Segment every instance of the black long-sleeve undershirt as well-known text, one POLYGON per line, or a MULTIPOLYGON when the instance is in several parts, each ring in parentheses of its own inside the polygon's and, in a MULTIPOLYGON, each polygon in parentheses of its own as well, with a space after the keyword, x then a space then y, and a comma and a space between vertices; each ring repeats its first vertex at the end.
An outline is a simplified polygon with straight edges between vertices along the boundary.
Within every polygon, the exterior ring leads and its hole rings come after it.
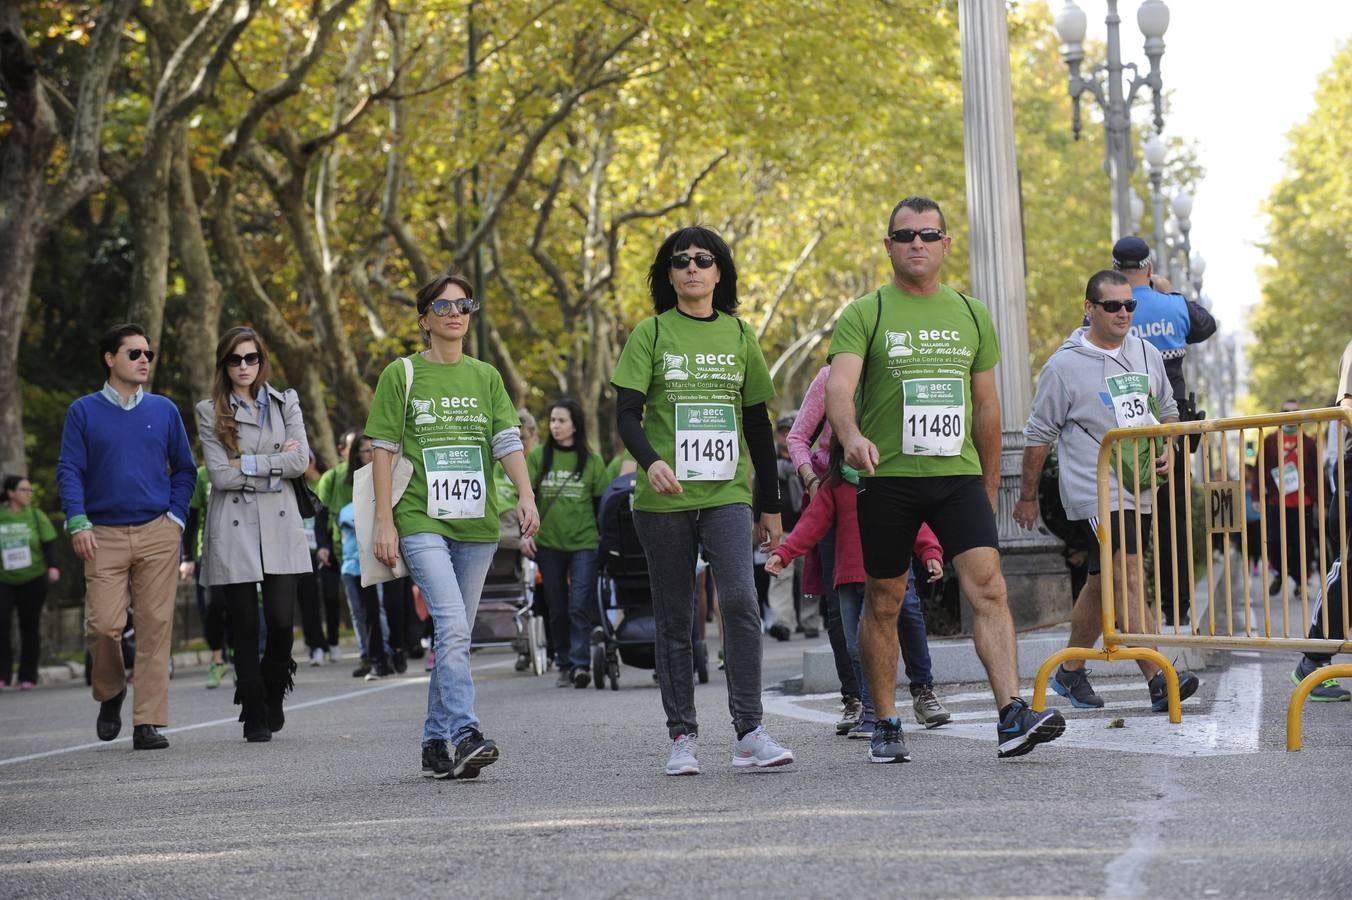
MULTIPOLYGON (((763 402, 742 408, 743 432, 756 477, 757 493, 756 509, 760 513, 779 513, 780 509, 776 455, 772 426, 766 404, 763 402)), ((626 448, 645 472, 662 457, 653 449, 641 425, 646 398, 639 390, 617 387, 617 429, 626 448)))

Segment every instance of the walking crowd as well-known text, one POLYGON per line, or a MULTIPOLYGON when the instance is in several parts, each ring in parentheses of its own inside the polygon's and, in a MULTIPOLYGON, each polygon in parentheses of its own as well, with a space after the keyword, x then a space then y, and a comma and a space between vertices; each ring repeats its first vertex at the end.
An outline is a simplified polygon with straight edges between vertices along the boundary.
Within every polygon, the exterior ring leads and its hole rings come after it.
MULTIPOLYGON (((218 343, 212 394, 195 405, 200 467, 175 404, 145 390, 156 354, 136 324, 111 329, 100 345, 106 384, 70 405, 56 477, 67 531, 85 570, 87 631, 99 739, 117 738, 129 682, 121 641, 131 613, 135 624, 133 746, 167 748, 169 654, 175 582, 193 580, 211 657, 206 687, 219 687, 231 665, 244 740, 264 743, 285 727, 284 704, 297 679, 291 644, 297 605, 311 665, 340 660, 339 627, 345 605, 361 652, 352 675, 370 680, 405 672, 410 658, 425 658, 430 680, 420 743, 424 776, 471 779, 500 756, 478 720, 469 651, 486 577, 501 543, 538 565, 551 660, 560 687, 584 688, 601 675, 591 651, 607 602, 597 591, 607 558, 609 497, 618 491, 646 563, 654 674, 666 719, 668 776, 701 771, 695 689, 706 609, 717 610, 736 768, 793 764, 796 756, 765 729, 761 699, 762 640, 827 630, 841 684, 839 734, 868 741, 868 760, 885 764, 910 760, 895 697, 900 654, 916 724, 935 729, 952 720, 936 692, 918 585, 942 580, 947 560, 971 606, 975 645, 992 687, 999 757, 1019 756, 1064 734, 1065 720, 1055 708, 1036 712, 1020 697, 1016 644, 996 536, 1002 427, 994 371, 1001 354, 989 309, 939 278, 952 241, 938 203, 909 196, 892 209, 882 241, 893 278, 845 306, 835 326, 828 359, 795 413, 771 420, 774 387, 757 339, 739 317, 737 270, 729 245, 708 227, 681 227, 659 245, 647 276, 653 311, 633 328, 613 369, 619 451, 609 466, 592 447, 582 405, 567 397, 548 405, 538 446, 529 414, 514 408, 499 371, 463 351, 480 300, 460 274, 441 274, 419 289, 414 306, 426 349, 391 362, 380 375, 366 422, 341 436, 337 466, 319 472, 295 391, 275 388, 265 336, 248 327, 230 328, 218 343)), ((1145 243, 1130 237, 1114 247, 1114 266, 1087 279, 1084 321, 1043 369, 1029 420, 1016 524, 1034 527, 1043 466, 1053 445, 1059 446, 1059 496, 1070 529, 1095 540, 1097 447, 1108 428, 1173 421, 1192 411, 1168 363, 1216 330, 1177 295, 1154 290, 1145 243), (1133 333, 1133 314, 1150 302, 1181 327, 1133 333), (1167 334, 1177 343, 1163 355, 1149 335, 1167 334)), ((19 687, 36 682, 38 617, 46 584, 57 581, 53 524, 32 505, 28 479, 9 477, 1 514, 0 688, 10 682, 9 608, 19 610, 19 687)), ((1088 553, 1089 573, 1074 605, 1071 644, 1091 647, 1100 627, 1098 554, 1088 553)), ((1076 706, 1102 706, 1084 670, 1067 663, 1051 683, 1076 706)), ((1175 464, 1167 442, 1159 443, 1154 472, 1123 470, 1161 485, 1175 464)), ((1165 709, 1163 672, 1142 662, 1152 708, 1165 709)), ((1113 553, 1136 554, 1134 518, 1121 534, 1113 517, 1113 553)), ((1189 614, 1185 594, 1160 608, 1167 621, 1189 614)), ((1352 405, 1349 345, 1338 401, 1352 405)), ((1114 510, 1138 494, 1114 487, 1114 510)), ((1181 695, 1196 691, 1197 676, 1183 672, 1181 695)), ((1149 517, 1149 490, 1131 516, 1149 517)))

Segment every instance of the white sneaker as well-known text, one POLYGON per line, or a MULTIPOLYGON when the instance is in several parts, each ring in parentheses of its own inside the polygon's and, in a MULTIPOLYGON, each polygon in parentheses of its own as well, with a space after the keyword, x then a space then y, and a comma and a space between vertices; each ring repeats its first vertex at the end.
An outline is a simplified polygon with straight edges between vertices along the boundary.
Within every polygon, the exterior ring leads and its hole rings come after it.
POLYGON ((321 648, 315 648, 311 650, 310 657, 310 665, 313 667, 317 667, 323 665, 324 659, 324 650, 321 648))
POLYGON ((770 737, 762 726, 758 726, 755 730, 734 742, 732 765, 736 767, 773 767, 794 763, 793 753, 770 737))
POLYGON ((343 660, 344 656, 338 645, 331 645, 328 650, 328 655, 331 663, 337 663, 343 660))
POLYGON ((682 735, 673 740, 671 750, 665 768, 665 774, 669 776, 694 775, 699 774, 699 768, 696 754, 698 749, 696 736, 690 735, 682 735))

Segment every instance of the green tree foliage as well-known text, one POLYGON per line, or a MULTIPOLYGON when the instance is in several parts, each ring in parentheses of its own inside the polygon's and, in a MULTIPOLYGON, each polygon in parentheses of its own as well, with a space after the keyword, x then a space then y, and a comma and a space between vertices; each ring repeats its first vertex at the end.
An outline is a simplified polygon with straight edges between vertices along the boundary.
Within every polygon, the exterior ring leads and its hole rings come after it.
POLYGON ((1335 56, 1329 69, 1321 76, 1315 99, 1315 108, 1307 120, 1290 131, 1286 176, 1276 185, 1266 205, 1269 240, 1262 246, 1272 262, 1260 270, 1262 298, 1250 321, 1255 340, 1249 347, 1251 403, 1259 409, 1276 410, 1284 399, 1296 399, 1307 407, 1329 405, 1335 388, 1339 359, 1352 333, 1352 308, 1344 301, 1352 292, 1352 141, 1346 125, 1352 118, 1352 43, 1346 43, 1335 56))

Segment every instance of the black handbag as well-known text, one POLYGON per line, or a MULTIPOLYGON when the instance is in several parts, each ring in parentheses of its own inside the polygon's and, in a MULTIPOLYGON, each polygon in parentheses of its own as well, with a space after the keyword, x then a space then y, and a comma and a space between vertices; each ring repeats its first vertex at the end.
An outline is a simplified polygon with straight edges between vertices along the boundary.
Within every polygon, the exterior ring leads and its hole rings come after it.
POLYGON ((311 489, 303 476, 290 479, 295 495, 299 515, 302 519, 313 518, 323 506, 317 495, 311 489))

